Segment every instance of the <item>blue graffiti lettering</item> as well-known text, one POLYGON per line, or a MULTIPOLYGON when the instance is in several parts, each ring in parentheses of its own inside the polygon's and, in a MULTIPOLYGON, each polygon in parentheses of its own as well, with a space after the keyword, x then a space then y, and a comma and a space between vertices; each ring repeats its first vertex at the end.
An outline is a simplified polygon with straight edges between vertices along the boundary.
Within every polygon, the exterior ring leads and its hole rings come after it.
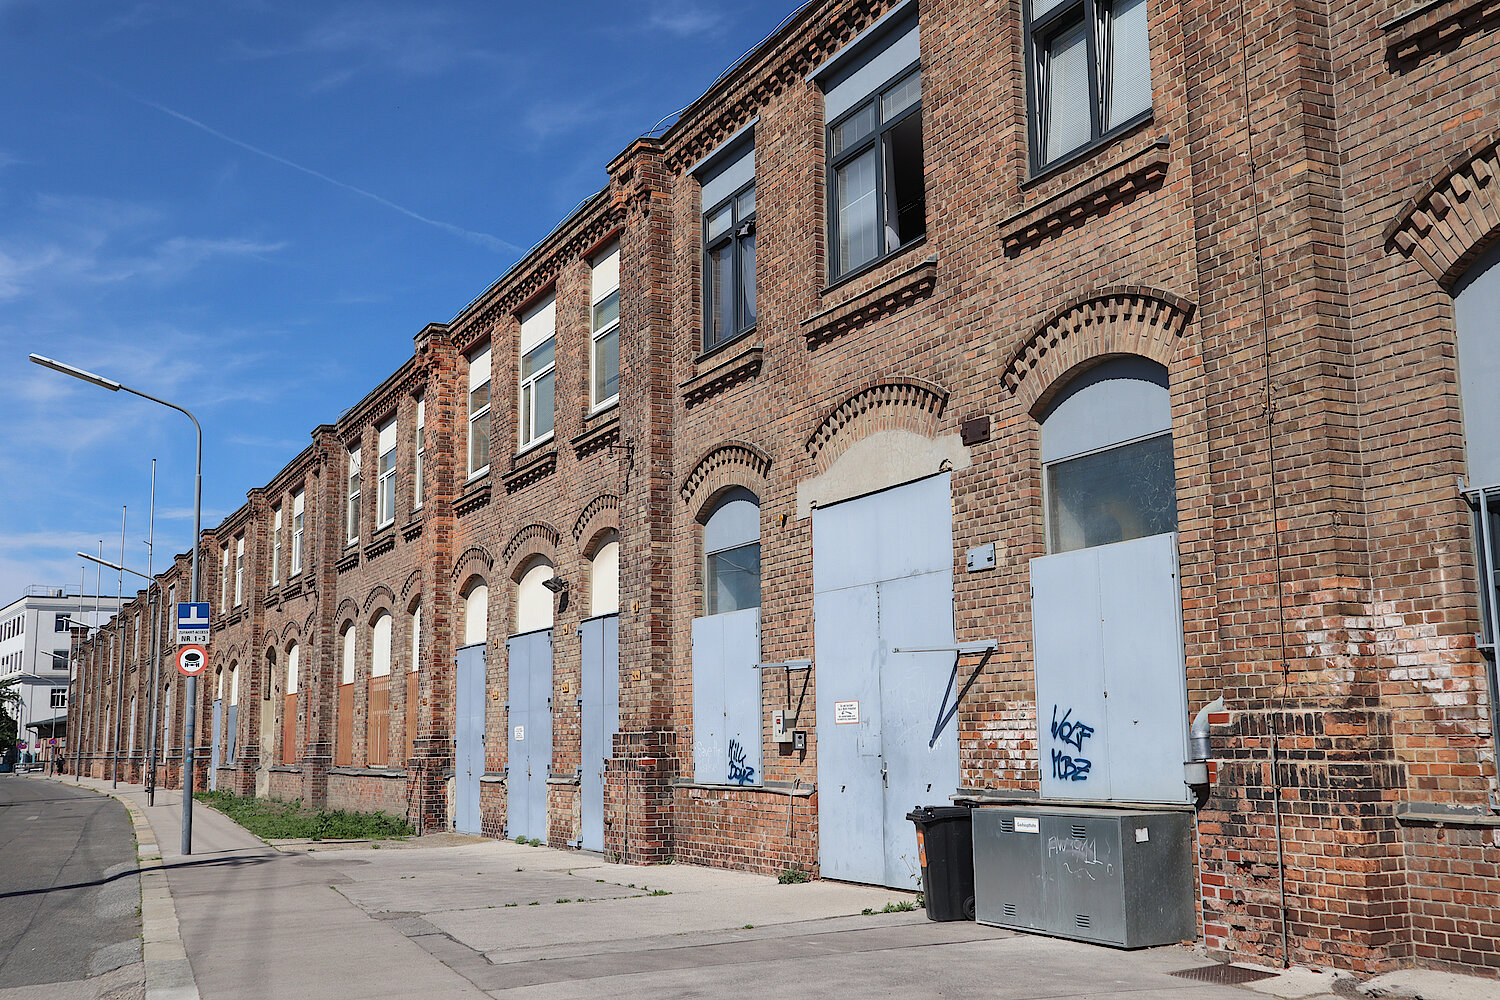
POLYGON ((1052 767, 1054 778, 1066 781, 1087 781, 1092 764, 1089 759, 1071 756, 1055 749, 1051 751, 1052 767))
POLYGON ((1052 737, 1072 746, 1076 749, 1081 751, 1083 747, 1083 741, 1092 736, 1095 732, 1094 728, 1081 722, 1070 721, 1071 707, 1066 711, 1060 720, 1057 716, 1058 706, 1054 704, 1052 716, 1051 731, 1052 737))
POLYGON ((745 752, 738 740, 731 740, 729 745, 728 758, 728 782, 744 785, 752 782, 755 774, 755 768, 747 765, 745 752))

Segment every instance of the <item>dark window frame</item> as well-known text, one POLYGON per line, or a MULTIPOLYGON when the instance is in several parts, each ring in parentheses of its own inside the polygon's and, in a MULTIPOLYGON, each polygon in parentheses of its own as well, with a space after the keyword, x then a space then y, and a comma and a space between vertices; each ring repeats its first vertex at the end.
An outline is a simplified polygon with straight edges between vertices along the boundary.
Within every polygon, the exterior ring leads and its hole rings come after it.
MULTIPOLYGON (((883 248, 873 259, 845 268, 840 268, 836 173, 843 166, 874 148, 884 151, 888 136, 910 116, 922 114, 925 94, 886 123, 880 119, 880 101, 883 96, 914 73, 921 75, 922 65, 919 59, 904 67, 837 118, 824 124, 825 152, 832 149, 834 131, 874 104, 876 125, 869 134, 834 155, 826 155, 825 174, 826 213, 828 236, 828 284, 831 285, 899 254, 927 237, 925 180, 926 152, 925 118, 923 124, 922 144, 923 160, 923 229, 921 234, 904 239, 895 249, 883 248)), ((884 243, 886 204, 884 155, 877 155, 875 196, 877 237, 884 243)))
MULTIPOLYGON (((1027 102, 1028 147, 1031 178, 1036 178, 1078 160, 1119 135, 1152 118, 1155 98, 1146 109, 1108 129, 1103 129, 1107 98, 1104 92, 1108 68, 1101 54, 1108 56, 1108 46, 1101 44, 1108 27, 1106 16, 1112 16, 1114 0, 1064 0, 1038 18, 1032 16, 1033 0, 1023 0, 1023 36, 1027 102), (1092 30, 1086 31, 1089 76, 1090 138, 1078 147, 1049 160, 1045 158, 1043 139, 1046 123, 1047 92, 1042 63, 1050 41, 1059 34, 1081 23, 1092 25, 1092 30)), ((1147 1, 1147 43, 1149 48, 1150 19, 1147 1)))
MULTIPOLYGON (((739 201, 744 195, 756 189, 756 177, 711 206, 705 206, 700 216, 702 251, 703 329, 701 343, 702 354, 706 355, 753 331, 758 324, 758 306, 755 320, 745 322, 744 247, 745 240, 756 236, 756 211, 752 211, 743 219, 738 215, 739 201), (734 325, 715 340, 709 341, 715 317, 713 274, 710 259, 711 253, 727 245, 732 247, 732 260, 728 272, 733 276, 732 291, 735 296, 734 325), (711 241, 709 237, 709 219, 727 207, 732 213, 731 224, 724 234, 711 241)), ((756 280, 758 301, 758 240, 756 267, 751 273, 756 280)), ((759 204, 757 191, 756 208, 759 204)))

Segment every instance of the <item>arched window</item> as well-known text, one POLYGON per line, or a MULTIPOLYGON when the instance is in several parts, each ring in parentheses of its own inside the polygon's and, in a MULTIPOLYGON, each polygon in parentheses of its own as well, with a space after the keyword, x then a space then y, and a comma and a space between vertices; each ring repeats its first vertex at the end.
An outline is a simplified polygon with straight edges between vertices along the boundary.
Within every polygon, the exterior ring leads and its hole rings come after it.
POLYGON ((517 584, 516 614, 514 635, 552 627, 553 622, 553 594, 545 584, 555 576, 553 564, 544 558, 538 558, 527 567, 517 584))
POLYGON ((620 548, 618 532, 610 532, 607 540, 600 545, 591 561, 590 572, 590 600, 589 613, 593 616, 617 613, 619 606, 619 558, 620 548))
POLYGON ((237 663, 232 662, 229 667, 225 684, 226 706, 224 710, 224 763, 233 764, 236 759, 237 730, 238 674, 237 663))
POLYGON ((734 488, 722 497, 705 523, 703 531, 705 561, 704 578, 704 606, 706 615, 722 614, 761 606, 760 560, 760 510, 758 497, 743 488, 734 488))
POLYGON ((297 758, 297 702, 299 682, 299 646, 294 642, 287 652, 286 682, 284 693, 282 715, 282 763, 286 765, 295 765, 297 758))
POLYGON ((1049 553, 1058 553, 1174 531, 1177 524, 1176 493, 1167 374, 1162 366, 1142 358, 1116 358, 1092 368, 1069 383, 1047 409, 1040 429, 1049 553))
POLYGON ((411 607, 409 671, 406 676, 405 699, 405 725, 403 759, 411 760, 413 743, 417 735, 419 696, 419 674, 421 663, 421 606, 419 598, 411 607))
POLYGON ((482 582, 473 583, 465 596, 464 623, 464 646, 486 643, 487 639, 488 607, 488 586, 482 582))
MULTIPOLYGON (((1467 461, 1468 485, 1465 495, 1474 513, 1474 535, 1480 581, 1492 581, 1489 586, 1480 585, 1480 608, 1483 632, 1480 646, 1486 657, 1491 703, 1500 692, 1500 669, 1497 665, 1497 643, 1500 639, 1500 552, 1500 393, 1494 391, 1500 377, 1500 246, 1494 247, 1471 266, 1455 287, 1455 311, 1461 397, 1467 461)), ((1492 727, 1493 747, 1500 753, 1500 727, 1492 727)))
POLYGON ((368 744, 367 759, 370 766, 384 766, 388 760, 389 732, 389 679, 391 660, 392 619, 388 613, 381 613, 374 621, 371 632, 371 664, 369 688, 367 740, 368 744))

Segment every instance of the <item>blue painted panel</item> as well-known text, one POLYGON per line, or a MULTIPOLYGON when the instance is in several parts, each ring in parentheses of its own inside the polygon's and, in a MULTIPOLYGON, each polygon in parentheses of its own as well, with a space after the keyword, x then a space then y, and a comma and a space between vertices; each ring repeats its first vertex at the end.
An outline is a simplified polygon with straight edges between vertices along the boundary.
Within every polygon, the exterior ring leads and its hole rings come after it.
POLYGON ((1102 628, 1106 709, 1112 791, 1114 798, 1131 801, 1185 802, 1192 798, 1182 770, 1188 751, 1188 721, 1176 533, 1168 533, 1097 548, 1103 611, 1102 628))
POLYGON ((873 584, 815 594, 815 655, 820 869, 824 877, 863 883, 884 882, 885 817, 882 785, 880 661, 882 656, 877 610, 877 587, 873 584), (839 723, 841 705, 844 721, 839 723))
POLYGON ((817 708, 820 866, 830 878, 910 888, 920 884, 915 833, 905 814, 916 805, 943 804, 959 785, 957 726, 951 685, 954 657, 950 475, 944 474, 813 512, 816 702, 817 708), (938 652, 894 653, 896 648, 927 648, 938 652))
POLYGON ((821 592, 933 572, 951 571, 954 558, 952 546, 951 473, 945 473, 902 486, 815 510, 813 521, 814 591, 821 592))
POLYGON ((1473 485, 1486 486, 1500 483, 1500 372, 1500 245, 1472 264, 1455 288, 1455 311, 1461 396, 1468 464, 1468 478, 1473 485))
POLYGON ((697 618, 693 624, 693 672, 694 780, 703 783, 757 785, 762 784, 760 669, 760 608, 697 618))
POLYGON ((1190 797, 1182 778, 1187 736, 1185 677, 1175 532, 1034 559, 1031 564, 1039 753, 1044 797, 1104 800, 1182 802, 1190 797))
POLYGON ((455 807, 454 825, 457 832, 479 834, 481 829, 479 800, 480 778, 485 769, 484 748, 486 680, 484 643, 459 648, 456 655, 455 694, 455 807))
POLYGON ((1111 797, 1104 700, 1102 622, 1096 546, 1031 560, 1033 636, 1041 792, 1044 797, 1106 800, 1111 797))
POLYGON ((546 781, 551 763, 552 733, 551 702, 553 655, 551 630, 543 630, 512 637, 508 640, 509 708, 507 743, 507 835, 548 839, 546 781))
POLYGON ((581 622, 582 680, 580 696, 581 708, 581 846, 587 850, 600 851, 604 850, 604 764, 612 754, 612 742, 619 725, 618 682, 618 615, 608 615, 581 622))
POLYGON ((906 814, 917 806, 946 804, 960 784, 958 729, 954 700, 957 694, 953 669, 956 657, 953 652, 897 653, 897 649, 953 647, 954 643, 952 572, 937 572, 878 584, 880 632, 883 660, 880 673, 882 755, 888 772, 884 792, 884 885, 916 890, 921 888, 921 869, 914 829, 906 814))
POLYGON ((209 771, 209 785, 210 791, 216 789, 216 775, 220 764, 221 742, 222 700, 217 699, 213 701, 212 710, 211 763, 209 771))
POLYGON ((1171 429, 1171 418, 1167 373, 1164 367, 1145 358, 1128 357, 1111 360, 1091 369, 1072 381, 1051 404, 1041 427, 1041 457, 1044 464, 1171 429))
POLYGON ((238 712, 237 705, 230 705, 226 711, 226 742, 225 759, 226 763, 233 764, 236 760, 237 732, 237 716, 238 712))

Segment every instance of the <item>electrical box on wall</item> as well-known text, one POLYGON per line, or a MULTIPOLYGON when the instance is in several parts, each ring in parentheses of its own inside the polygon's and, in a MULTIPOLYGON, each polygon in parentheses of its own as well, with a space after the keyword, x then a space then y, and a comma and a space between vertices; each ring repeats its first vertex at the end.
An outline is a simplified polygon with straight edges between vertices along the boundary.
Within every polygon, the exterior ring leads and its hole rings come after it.
POLYGON ((794 751, 805 752, 807 748, 806 735, 806 731, 802 730, 795 730, 792 735, 792 742, 794 751))
POLYGON ((996 564, 996 546, 993 542, 988 544, 968 549, 967 554, 966 567, 968 572, 977 572, 985 570, 994 569, 996 564))
POLYGON ((784 710, 774 710, 772 717, 772 741, 779 744, 790 744, 794 742, 793 728, 796 723, 796 716, 784 710))

